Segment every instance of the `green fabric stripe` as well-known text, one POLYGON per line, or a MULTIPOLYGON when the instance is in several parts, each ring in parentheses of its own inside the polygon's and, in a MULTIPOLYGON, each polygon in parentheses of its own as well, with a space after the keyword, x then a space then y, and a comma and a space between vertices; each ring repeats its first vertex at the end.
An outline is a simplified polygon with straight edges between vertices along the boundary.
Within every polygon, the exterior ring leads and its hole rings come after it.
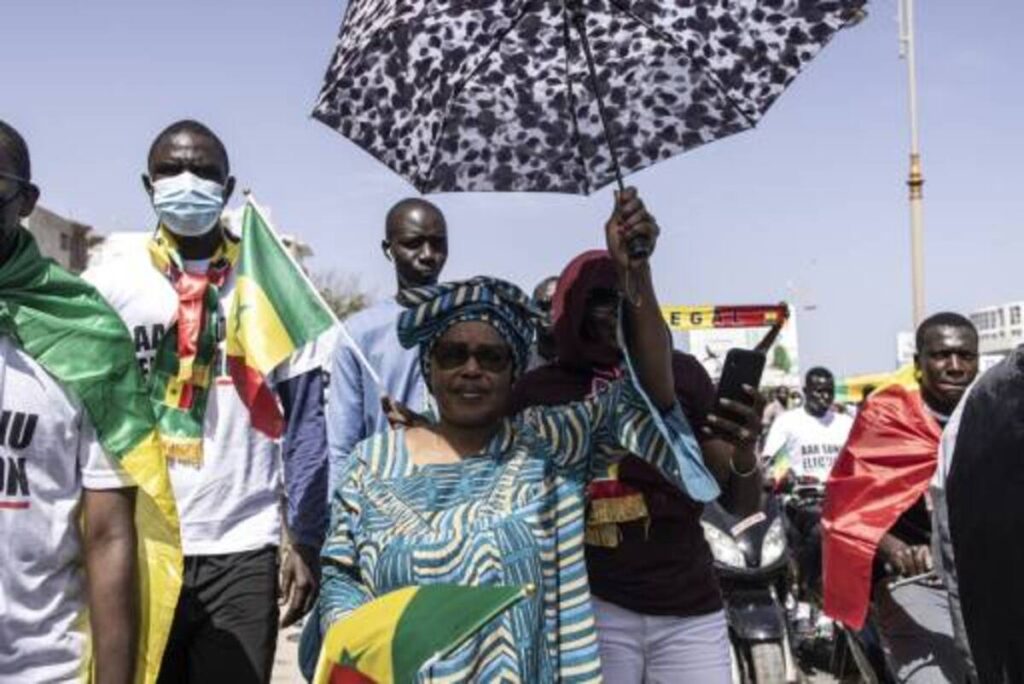
POLYGON ((185 408, 167 405, 165 401, 167 388, 172 380, 178 376, 180 361, 178 357, 178 326, 177 321, 163 337, 156 353, 150 375, 150 399, 161 437, 183 438, 197 441, 197 449, 201 451, 201 439, 203 435, 205 412, 213 386, 216 381, 214 364, 216 359, 219 291, 216 285, 209 284, 204 296, 204 320, 201 327, 194 365, 210 367, 210 384, 206 387, 193 386, 194 398, 192 406, 185 408))
POLYGON ((447 585, 427 585, 419 589, 399 618, 392 644, 394 682, 412 682, 426 661, 438 654, 447 655, 498 615, 525 595, 523 588, 506 586, 488 586, 474 587, 447 585))
POLYGON ((333 325, 333 317, 317 297, 305 287, 297 286, 304 280, 281 245, 274 237, 271 231, 251 204, 247 204, 244 211, 241 254, 238 264, 238 277, 246 276, 259 285, 272 305, 296 348, 300 347, 311 341, 333 325))
POLYGON ((154 419, 135 356, 134 345, 125 324, 93 287, 41 256, 34 238, 23 227, 13 237, 12 251, 6 262, 0 264, 0 332, 13 336, 22 348, 64 387, 81 401, 105 450, 119 460, 153 430, 154 419))

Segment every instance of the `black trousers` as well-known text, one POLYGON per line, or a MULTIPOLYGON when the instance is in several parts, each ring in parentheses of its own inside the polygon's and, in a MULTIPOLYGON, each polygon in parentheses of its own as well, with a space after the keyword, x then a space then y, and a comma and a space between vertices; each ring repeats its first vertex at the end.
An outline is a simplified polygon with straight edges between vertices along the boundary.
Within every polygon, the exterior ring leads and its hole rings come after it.
POLYGON ((270 681, 278 630, 278 548, 268 547, 257 551, 211 556, 187 556, 184 560, 184 581, 158 679, 158 684, 264 684, 270 681))

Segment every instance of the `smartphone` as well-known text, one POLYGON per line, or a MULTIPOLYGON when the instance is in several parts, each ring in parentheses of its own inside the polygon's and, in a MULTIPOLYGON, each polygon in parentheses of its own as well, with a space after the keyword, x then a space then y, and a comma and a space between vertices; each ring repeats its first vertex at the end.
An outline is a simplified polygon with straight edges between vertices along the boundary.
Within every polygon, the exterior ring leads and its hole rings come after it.
POLYGON ((752 405, 752 399, 742 387, 746 385, 758 390, 766 362, 766 353, 759 351, 735 348, 730 350, 727 354, 718 386, 713 411, 725 418, 732 420, 739 420, 741 416, 720 407, 719 400, 724 398, 748 405, 752 405))

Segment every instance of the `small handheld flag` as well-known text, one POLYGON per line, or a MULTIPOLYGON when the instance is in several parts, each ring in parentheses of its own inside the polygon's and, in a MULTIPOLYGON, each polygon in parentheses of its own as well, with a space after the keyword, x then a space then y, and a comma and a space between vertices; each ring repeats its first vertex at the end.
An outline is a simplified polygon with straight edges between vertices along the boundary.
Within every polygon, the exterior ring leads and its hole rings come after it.
POLYGON ((452 652, 502 612, 535 591, 534 587, 439 585, 404 588, 388 593, 361 607, 332 626, 325 636, 314 679, 315 684, 403 684, 414 681, 418 672, 452 652))

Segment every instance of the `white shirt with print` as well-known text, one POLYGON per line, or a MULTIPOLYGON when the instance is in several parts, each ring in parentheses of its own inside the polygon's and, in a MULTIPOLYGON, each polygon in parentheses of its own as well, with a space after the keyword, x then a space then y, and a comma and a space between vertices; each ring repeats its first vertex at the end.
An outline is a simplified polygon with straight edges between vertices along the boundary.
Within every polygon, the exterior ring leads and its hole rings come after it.
MULTIPOLYGON (((248 409, 242 401, 227 372, 222 334, 216 364, 216 378, 210 392, 204 421, 203 460, 200 467, 173 462, 168 465, 180 520, 183 551, 186 556, 230 554, 253 550, 280 543, 283 484, 281 456, 278 442, 253 427, 248 409)), ((82 275, 93 284, 121 316, 135 339, 137 359, 147 377, 161 338, 171 326, 178 308, 177 294, 167 279, 152 266, 147 255, 135 255, 104 264, 82 275)), ((223 319, 230 310, 235 278, 232 272, 220 293, 220 312, 223 319)))
POLYGON ((823 482, 827 480, 833 465, 846 442, 854 421, 849 416, 830 410, 820 418, 813 416, 802 407, 782 413, 771 426, 764 447, 764 454, 775 459, 781 457, 783 453, 787 455, 794 475, 798 477, 814 477, 823 482))
POLYGON ((88 649, 89 631, 83 553, 79 524, 82 490, 109 490, 134 486, 133 482, 101 448, 91 424, 80 403, 10 338, 0 335, 0 537, 3 547, 0 557, 0 683, 27 683, 81 681, 88 649))

